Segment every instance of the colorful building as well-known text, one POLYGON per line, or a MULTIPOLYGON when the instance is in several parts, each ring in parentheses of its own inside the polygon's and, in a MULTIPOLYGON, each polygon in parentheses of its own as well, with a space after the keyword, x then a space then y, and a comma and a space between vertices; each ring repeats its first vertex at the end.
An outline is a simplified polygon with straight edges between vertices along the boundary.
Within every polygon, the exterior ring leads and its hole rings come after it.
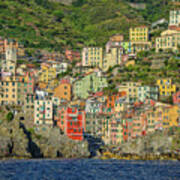
POLYGON ((180 26, 180 10, 172 10, 170 11, 169 22, 169 26, 180 26))
POLYGON ((33 94, 33 92, 29 90, 28 83, 22 81, 22 77, 18 77, 12 76, 10 77, 5 77, 7 78, 0 82, 0 90, 1 94, 0 99, 0 104, 7 104, 12 105, 10 104, 19 105, 24 105, 25 103, 26 98, 28 93, 31 92, 30 94, 33 94))
POLYGON ((97 137, 101 137, 102 135, 102 124, 104 117, 104 116, 98 114, 86 113, 86 128, 85 133, 92 136, 97 137))
POLYGON ((158 100, 158 96, 159 90, 158 92, 158 87, 143 86, 139 86, 141 87, 138 87, 138 100, 142 102, 143 102, 147 99, 149 99, 158 100))
POLYGON ((73 107, 64 107, 66 108, 61 108, 61 111, 60 109, 59 114, 60 118, 58 118, 57 123, 60 128, 61 128, 65 135, 67 135, 70 139, 77 140, 83 140, 83 134, 86 128, 85 125, 85 121, 86 117, 85 116, 85 112, 82 110, 77 109, 79 108, 73 107))
POLYGON ((54 90, 54 96, 60 98, 58 99, 62 100, 60 99, 70 101, 71 99, 71 94, 72 96, 71 89, 71 85, 69 80, 63 79, 63 81, 62 79, 60 83, 54 90))
POLYGON ((16 70, 17 56, 17 52, 15 48, 12 48, 8 46, 6 49, 5 54, 5 59, 2 59, 1 65, 2 69, 1 71, 4 72, 8 72, 12 75, 15 75, 16 70))
POLYGON ((178 46, 180 43, 180 31, 174 30, 169 30, 171 29, 167 30, 161 33, 161 37, 156 38, 156 42, 155 44, 156 48, 156 52, 159 52, 161 50, 174 50, 172 51, 177 52, 178 50, 178 46))
POLYGON ((132 54, 136 54, 137 52, 144 51, 149 51, 152 47, 152 43, 148 41, 147 42, 141 41, 143 42, 134 41, 136 42, 131 42, 131 50, 132 54))
POLYGON ((116 110, 118 112, 119 112, 118 110, 120 110, 125 107, 121 107, 123 106, 125 101, 126 101, 126 92, 120 92, 118 93, 107 97, 107 103, 106 101, 107 108, 111 108, 113 112, 114 111, 116 110))
POLYGON ((149 41, 149 31, 148 27, 144 26, 139 26, 141 27, 130 28, 129 35, 131 43, 132 42, 145 42, 149 41))
MULTIPOLYGON (((0 93, 1 91, 0 99, 0 103, 1 105, 8 104, 17 104, 18 102, 17 103, 18 99, 18 81, 17 81, 14 79, 11 80, 10 78, 9 80, 1 81, 0 84, 0 93)), ((20 85, 20 82, 19 83, 20 85)))
POLYGON ((37 125, 51 125, 52 127, 53 123, 53 104, 51 100, 44 99, 44 100, 39 99, 34 101, 34 124, 37 125))
POLYGON ((82 53, 82 66, 90 66, 102 68, 103 66, 103 48, 99 47, 86 47, 88 48, 83 48, 82 53))
POLYGON ((161 96, 170 96, 174 94, 175 92, 176 94, 176 85, 172 83, 172 80, 170 79, 161 79, 157 80, 157 83, 156 83, 159 88, 160 97, 161 96))
POLYGON ((135 116, 133 118, 133 129, 132 138, 135 138, 140 137, 146 135, 147 131, 146 133, 147 125, 147 119, 145 114, 143 113, 145 112, 141 112, 137 111, 136 113, 135 111, 135 116))
POLYGON ((63 73, 65 73, 68 69, 68 63, 66 62, 55 62, 53 63, 52 64, 52 68, 55 68, 56 70, 56 75, 63 73))
POLYGON ((73 93, 75 97, 76 98, 80 97, 78 98, 86 99, 91 93, 95 93, 102 90, 103 88, 108 86, 106 78, 104 77, 103 76, 101 72, 97 71, 98 72, 93 72, 86 75, 82 78, 76 81, 75 82, 73 86, 73 93))
POLYGON ((179 91, 173 95, 173 103, 177 105, 180 105, 180 91, 179 91))
POLYGON ((81 56, 79 52, 71 50, 66 50, 65 53, 66 58, 70 61, 77 60, 81 59, 81 56))
POLYGON ((120 47, 112 46, 109 51, 110 52, 106 52, 103 63, 103 71, 107 71, 110 67, 114 67, 113 66, 122 64, 122 56, 124 53, 124 52, 123 48, 119 46, 120 47))
POLYGON ((137 101, 138 99, 138 87, 141 86, 141 83, 137 82, 126 82, 122 83, 119 87, 118 85, 118 91, 120 92, 125 91, 126 93, 126 102, 131 103, 133 103, 137 101))
POLYGON ((42 63, 44 64, 41 65, 41 69, 39 77, 39 81, 42 82, 47 83, 52 80, 56 78, 56 68, 51 67, 49 64, 42 63))

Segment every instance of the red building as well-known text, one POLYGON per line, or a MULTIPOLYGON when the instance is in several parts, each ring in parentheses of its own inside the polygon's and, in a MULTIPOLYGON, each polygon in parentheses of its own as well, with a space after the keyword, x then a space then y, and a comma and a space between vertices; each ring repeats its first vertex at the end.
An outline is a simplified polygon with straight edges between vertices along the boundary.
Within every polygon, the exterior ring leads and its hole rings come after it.
POLYGON ((66 50, 65 53, 66 58, 70 61, 77 60, 81 59, 81 56, 79 52, 74 51, 70 50, 66 50))
POLYGON ((61 129, 64 133, 65 134, 70 138, 74 140, 83 140, 83 133, 85 130, 85 111, 79 110, 75 107, 72 108, 68 107, 63 107, 65 108, 61 108, 58 112, 57 124, 61 129))
POLYGON ((180 91, 179 91, 173 95, 173 103, 179 105, 180 105, 180 91))

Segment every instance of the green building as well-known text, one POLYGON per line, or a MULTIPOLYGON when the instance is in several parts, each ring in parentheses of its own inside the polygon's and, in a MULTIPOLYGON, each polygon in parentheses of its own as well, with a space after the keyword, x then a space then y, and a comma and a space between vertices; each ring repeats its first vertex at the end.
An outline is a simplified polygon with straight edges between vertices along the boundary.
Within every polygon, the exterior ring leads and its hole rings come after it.
POLYGON ((73 91, 75 99, 76 98, 86 99, 89 95, 91 93, 95 93, 102 90, 103 88, 108 86, 108 84, 106 78, 102 76, 101 72, 93 72, 76 81, 75 82, 73 86, 73 91))

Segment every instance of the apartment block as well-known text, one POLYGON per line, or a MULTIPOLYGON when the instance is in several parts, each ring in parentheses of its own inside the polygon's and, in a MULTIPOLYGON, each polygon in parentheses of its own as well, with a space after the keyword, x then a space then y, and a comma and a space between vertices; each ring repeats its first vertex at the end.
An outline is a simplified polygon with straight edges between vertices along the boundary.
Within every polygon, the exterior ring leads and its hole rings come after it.
POLYGON ((85 130, 86 129, 85 124, 85 119, 86 119, 85 115, 85 111, 81 110, 80 110, 76 107, 63 107, 62 109, 61 107, 58 113, 58 117, 57 122, 58 125, 64 133, 66 135, 71 139, 74 140, 79 140, 79 141, 83 140, 83 133, 85 130))
POLYGON ((104 58, 103 65, 103 71, 107 71, 110 67, 112 67, 116 65, 120 65, 122 62, 122 56, 124 53, 124 51, 122 47, 112 46, 109 51, 109 52, 106 53, 104 58))
POLYGON ((2 72, 8 72, 12 75, 15 75, 16 68, 17 58, 17 52, 15 48, 12 48, 8 46, 6 49, 5 54, 5 59, 2 59, 1 65, 2 67, 2 72))
POLYGON ((70 81, 65 79, 63 79, 63 81, 62 79, 60 83, 54 90, 54 96, 60 98, 58 99, 63 100, 70 101, 71 99, 72 93, 70 81))
POLYGON ((34 124, 37 125, 53 125, 53 104, 51 100, 45 100, 45 99, 43 100, 39 99, 34 101, 34 124))
POLYGON ((174 10, 172 10, 170 11, 169 22, 169 26, 180 26, 180 9, 176 10, 178 9, 174 10))
POLYGON ((132 42, 145 42, 149 41, 149 31, 148 27, 144 26, 139 26, 141 27, 130 28, 129 35, 131 43, 132 42))
POLYGON ((76 81, 75 82, 73 85, 73 93, 75 97, 75 98, 79 98, 86 99, 91 93, 95 93, 102 90, 103 88, 108 86, 108 84, 106 78, 104 77, 103 76, 101 72, 93 72, 86 75, 86 76, 76 81))
POLYGON ((149 99, 158 100, 158 96, 159 90, 158 92, 158 87, 143 86, 139 86, 141 87, 138 87, 138 100, 142 102, 145 102, 146 99, 149 99))
POLYGON ((82 65, 85 66, 90 66, 102 68, 103 66, 103 48, 99 47, 86 47, 88 48, 83 48, 82 53, 82 65))
POLYGON ((159 52, 161 50, 174 50, 172 51, 177 52, 178 50, 178 46, 180 43, 180 31, 174 30, 167 30, 161 33, 161 37, 156 38, 156 45, 155 43, 156 48, 156 52, 159 52))
POLYGON ((118 85, 118 91, 120 92, 125 91, 126 93, 126 102, 131 103, 133 103, 137 101, 138 99, 138 87, 141 86, 141 83, 137 82, 126 82, 122 83, 119 87, 118 85))
POLYGON ((47 83, 52 80, 56 78, 56 68, 51 67, 49 64, 44 64, 46 63, 42 64, 40 73, 39 77, 39 81, 42 82, 47 83))
POLYGON ((158 79, 156 85, 157 83, 157 85, 159 88, 159 94, 162 96, 170 96, 174 94, 175 92, 176 94, 176 85, 174 84, 173 83, 171 79, 158 79))

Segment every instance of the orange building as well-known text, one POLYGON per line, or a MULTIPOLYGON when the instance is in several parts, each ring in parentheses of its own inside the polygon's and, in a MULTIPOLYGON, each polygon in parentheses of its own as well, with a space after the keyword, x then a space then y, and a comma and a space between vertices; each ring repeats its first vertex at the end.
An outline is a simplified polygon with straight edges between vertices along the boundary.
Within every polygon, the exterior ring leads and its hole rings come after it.
POLYGON ((62 99, 65 100, 70 101, 71 99, 71 94, 72 96, 71 89, 71 85, 69 81, 70 80, 63 79, 65 80, 61 80, 60 84, 54 89, 54 96, 57 97, 62 100, 62 99))
POLYGON ((123 91, 118 93, 107 97, 107 108, 113 108, 114 109, 115 108, 115 104, 116 100, 117 100, 121 97, 125 96, 126 94, 127 93, 123 91))

